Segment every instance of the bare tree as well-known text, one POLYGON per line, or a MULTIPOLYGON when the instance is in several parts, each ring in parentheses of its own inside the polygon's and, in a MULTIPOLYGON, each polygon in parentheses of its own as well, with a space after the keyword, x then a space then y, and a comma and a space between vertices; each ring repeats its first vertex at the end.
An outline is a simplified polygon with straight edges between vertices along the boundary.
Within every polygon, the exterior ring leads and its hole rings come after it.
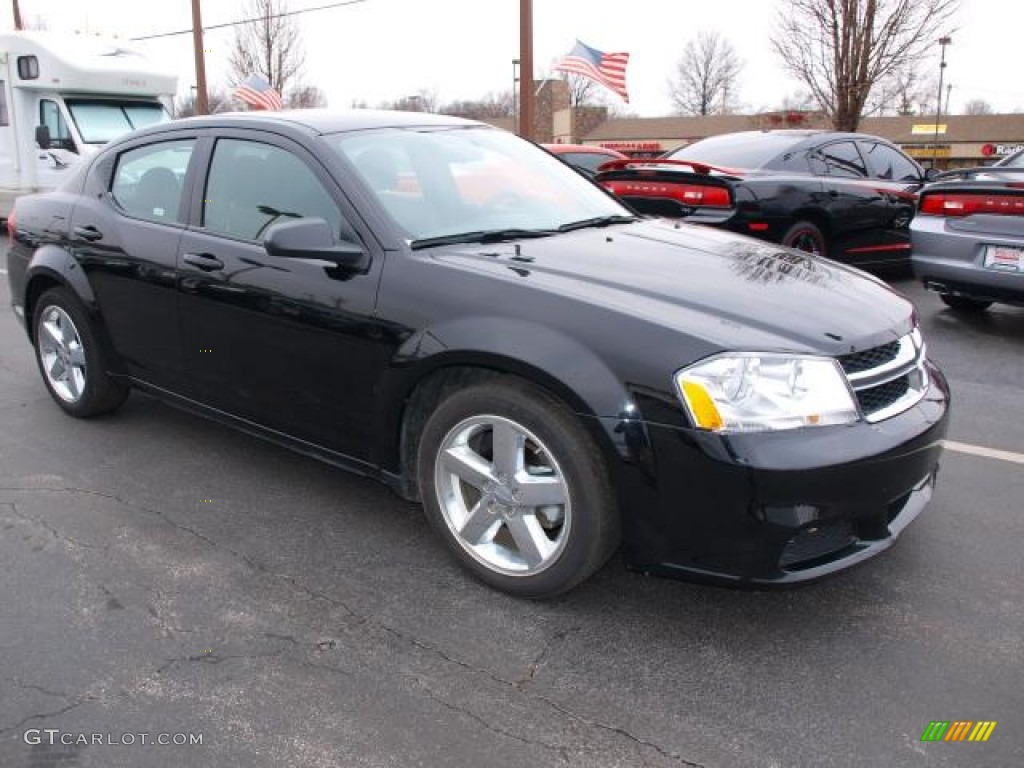
POLYGON ((925 114, 929 106, 933 112, 934 108, 931 103, 937 87, 933 79, 922 77, 918 61, 907 61, 896 68, 878 83, 871 96, 864 112, 905 116, 912 116, 916 114, 925 114))
POLYGON ((298 30, 291 17, 280 15, 287 11, 286 0, 250 0, 244 11, 245 17, 255 20, 236 27, 233 47, 229 57, 229 65, 233 83, 240 83, 253 74, 261 74, 280 95, 301 75, 303 57, 298 30))
POLYGON ((575 74, 563 72, 559 76, 567 83, 569 95, 569 107, 574 108, 591 105, 599 105, 603 100, 601 96, 601 86, 594 80, 575 74))
POLYGON ((743 64, 731 44, 717 32, 702 32, 685 45, 674 76, 669 80, 669 93, 673 103, 680 113, 698 115, 730 112, 736 99, 738 79, 743 64))
POLYGON ((301 85, 294 88, 290 91, 286 100, 287 108, 296 109, 323 108, 327 106, 327 100, 323 91, 316 86, 301 85))
POLYGON ((510 90, 493 93, 488 93, 484 98, 477 100, 464 100, 452 102, 443 106, 440 111, 444 114, 472 119, 482 120, 513 116, 513 95, 510 90))
MULTIPOLYGON (((209 114, 213 114, 232 111, 234 107, 227 93, 221 88, 209 89, 207 96, 209 109, 209 114)), ((194 88, 187 97, 176 98, 174 102, 174 116, 181 118, 196 115, 196 92, 194 88)))
POLYGON ((378 104, 378 109, 398 110, 402 111, 434 113, 438 112, 438 97, 436 91, 421 88, 414 94, 395 100, 382 102, 378 104))
POLYGON ((964 114, 969 115, 989 115, 994 113, 994 109, 990 103, 983 99, 972 99, 965 104, 964 109, 964 114))
POLYGON ((952 18, 959 7, 959 0, 788 0, 771 39, 773 47, 788 69, 809 88, 817 102, 838 130, 856 130, 873 89, 901 66, 917 60, 936 43, 941 33, 947 31, 952 18))

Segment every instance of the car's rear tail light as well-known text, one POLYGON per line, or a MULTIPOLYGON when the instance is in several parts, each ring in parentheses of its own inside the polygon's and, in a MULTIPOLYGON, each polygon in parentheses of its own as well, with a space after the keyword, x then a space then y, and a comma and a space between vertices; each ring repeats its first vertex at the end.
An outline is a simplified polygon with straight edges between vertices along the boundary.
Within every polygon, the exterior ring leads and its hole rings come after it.
POLYGON ((920 214, 953 217, 959 217, 983 213, 1005 215, 1024 215, 1024 196, 1003 194, 967 193, 930 193, 923 197, 920 208, 920 214))
POLYGON ((605 188, 617 195, 624 197, 656 197, 673 199, 685 206, 702 207, 729 207, 731 203, 730 190, 724 187, 674 183, 657 181, 640 181, 610 180, 602 183, 605 188))

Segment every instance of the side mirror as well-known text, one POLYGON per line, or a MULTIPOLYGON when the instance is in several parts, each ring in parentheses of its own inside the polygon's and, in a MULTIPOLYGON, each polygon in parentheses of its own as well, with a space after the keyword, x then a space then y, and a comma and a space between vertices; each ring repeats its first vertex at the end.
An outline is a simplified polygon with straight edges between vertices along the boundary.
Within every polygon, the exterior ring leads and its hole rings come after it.
POLYGON ((941 172, 937 168, 933 167, 929 167, 925 172, 925 181, 930 182, 935 180, 939 176, 941 172))
POLYGON ((316 259, 329 262, 341 267, 356 270, 365 268, 368 262, 368 254, 361 246, 351 243, 336 243, 330 226, 324 219, 311 217, 275 224, 269 228, 263 243, 266 251, 270 256, 282 258, 307 259, 316 259))
POLYGON ((44 125, 38 125, 35 129, 35 140, 40 149, 46 150, 51 148, 52 144, 52 140, 48 126, 44 125))

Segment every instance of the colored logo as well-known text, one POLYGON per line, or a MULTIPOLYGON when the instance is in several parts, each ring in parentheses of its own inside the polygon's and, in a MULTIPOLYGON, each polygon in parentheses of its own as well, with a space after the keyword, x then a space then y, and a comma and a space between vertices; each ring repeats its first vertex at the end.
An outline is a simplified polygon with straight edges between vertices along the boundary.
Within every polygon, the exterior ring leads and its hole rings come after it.
POLYGON ((980 742, 988 741, 998 721, 931 721, 923 733, 920 740, 924 742, 952 741, 959 742, 965 741, 980 742))
POLYGON ((981 149, 981 154, 984 156, 991 156, 996 153, 996 149, 995 145, 989 143, 983 145, 981 149))

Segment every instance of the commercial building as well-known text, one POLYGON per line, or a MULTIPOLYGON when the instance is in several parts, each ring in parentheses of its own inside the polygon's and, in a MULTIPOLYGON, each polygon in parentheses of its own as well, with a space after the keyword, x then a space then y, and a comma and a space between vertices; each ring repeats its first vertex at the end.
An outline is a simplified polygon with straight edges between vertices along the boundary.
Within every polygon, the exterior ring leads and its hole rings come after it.
MULTIPOLYGON (((748 115, 721 115, 688 117, 628 118, 595 119, 592 108, 583 112, 583 125, 573 109, 554 113, 553 142, 592 144, 617 150, 634 157, 653 157, 709 136, 740 131, 788 128, 829 128, 826 119, 820 113, 791 112, 748 115), (587 130, 575 132, 581 126, 587 130)), ((864 118, 858 131, 882 137, 902 147, 909 155, 928 164, 934 159, 943 168, 987 164, 1024 147, 1024 114, 974 116, 954 115, 942 117, 937 127, 934 117, 882 117, 864 118)))

